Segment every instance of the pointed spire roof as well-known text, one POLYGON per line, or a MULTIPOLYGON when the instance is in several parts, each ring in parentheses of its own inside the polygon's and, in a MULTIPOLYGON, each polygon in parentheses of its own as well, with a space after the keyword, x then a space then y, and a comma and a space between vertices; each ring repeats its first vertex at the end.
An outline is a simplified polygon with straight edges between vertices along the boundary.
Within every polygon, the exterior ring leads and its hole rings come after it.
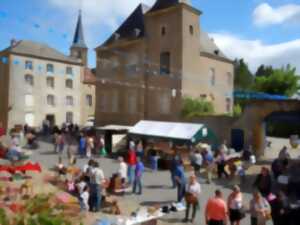
POLYGON ((87 46, 84 39, 84 35, 82 22, 81 9, 79 12, 76 28, 73 41, 72 47, 87 48, 87 46))

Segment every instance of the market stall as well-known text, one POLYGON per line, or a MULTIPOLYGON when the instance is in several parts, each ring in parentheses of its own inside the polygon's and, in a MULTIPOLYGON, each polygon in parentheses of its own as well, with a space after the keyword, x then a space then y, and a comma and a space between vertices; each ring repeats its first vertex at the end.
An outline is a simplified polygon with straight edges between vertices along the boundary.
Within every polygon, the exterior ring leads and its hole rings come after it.
POLYGON ((211 130, 204 124, 188 123, 163 122, 155 121, 148 121, 142 120, 129 130, 129 138, 135 140, 143 140, 145 148, 145 157, 146 161, 149 158, 153 151, 155 151, 159 158, 159 167, 163 169, 168 169, 170 166, 170 162, 174 155, 180 155, 183 160, 186 167, 188 167, 190 153, 191 147, 201 142, 208 143, 212 145, 216 142, 215 136, 211 130))

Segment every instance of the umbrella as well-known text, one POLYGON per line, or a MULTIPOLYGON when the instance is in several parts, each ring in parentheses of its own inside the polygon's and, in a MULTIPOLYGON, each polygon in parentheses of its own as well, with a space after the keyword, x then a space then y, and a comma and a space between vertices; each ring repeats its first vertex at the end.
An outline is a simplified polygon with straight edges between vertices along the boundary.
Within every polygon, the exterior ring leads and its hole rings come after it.
POLYGON ((13 174, 17 172, 21 172, 32 171, 41 172, 41 167, 39 163, 33 164, 30 162, 21 166, 14 166, 4 165, 0 165, 0 173, 2 171, 8 172, 12 174, 13 174))

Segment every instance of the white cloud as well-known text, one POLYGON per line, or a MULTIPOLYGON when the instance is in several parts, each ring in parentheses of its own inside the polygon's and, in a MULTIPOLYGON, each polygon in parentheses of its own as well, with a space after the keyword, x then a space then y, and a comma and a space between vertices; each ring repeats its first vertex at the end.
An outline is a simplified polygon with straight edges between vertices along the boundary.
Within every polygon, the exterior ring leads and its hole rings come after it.
POLYGON ((232 59, 237 58, 244 58, 246 62, 248 62, 250 69, 254 72, 260 64, 271 65, 278 68, 284 65, 290 64, 293 66, 297 67, 297 71, 300 75, 300 39, 295 40, 287 42, 276 44, 266 44, 259 40, 251 40, 243 39, 237 36, 231 34, 221 33, 214 33, 210 34, 214 39, 216 43, 225 54, 232 59))
POLYGON ((300 5, 294 4, 288 4, 275 8, 266 3, 262 3, 256 7, 253 13, 253 20, 255 25, 261 27, 272 25, 287 23, 298 23, 299 25, 300 17, 300 5))
POLYGON ((63 11, 69 14, 73 14, 73 13, 81 8, 83 12, 84 16, 84 20, 86 24, 91 25, 102 25, 110 27, 115 28, 118 23, 118 20, 132 12, 133 9, 138 6, 138 4, 142 2, 151 6, 155 0, 128 0, 124 1, 120 0, 48 0, 49 3, 63 11))

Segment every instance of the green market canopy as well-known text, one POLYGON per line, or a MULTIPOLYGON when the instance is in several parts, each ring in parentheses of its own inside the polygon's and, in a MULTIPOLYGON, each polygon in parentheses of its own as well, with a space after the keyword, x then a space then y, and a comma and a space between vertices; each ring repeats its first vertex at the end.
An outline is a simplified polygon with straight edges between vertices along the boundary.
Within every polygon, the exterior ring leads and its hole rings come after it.
POLYGON ((213 137, 212 133, 204 124, 188 123, 163 122, 157 121, 147 121, 143 120, 139 122, 133 127, 129 131, 129 135, 134 136, 141 136, 154 138, 165 139, 183 142, 187 142, 192 144, 196 144, 203 140, 212 139, 209 137, 213 137))

